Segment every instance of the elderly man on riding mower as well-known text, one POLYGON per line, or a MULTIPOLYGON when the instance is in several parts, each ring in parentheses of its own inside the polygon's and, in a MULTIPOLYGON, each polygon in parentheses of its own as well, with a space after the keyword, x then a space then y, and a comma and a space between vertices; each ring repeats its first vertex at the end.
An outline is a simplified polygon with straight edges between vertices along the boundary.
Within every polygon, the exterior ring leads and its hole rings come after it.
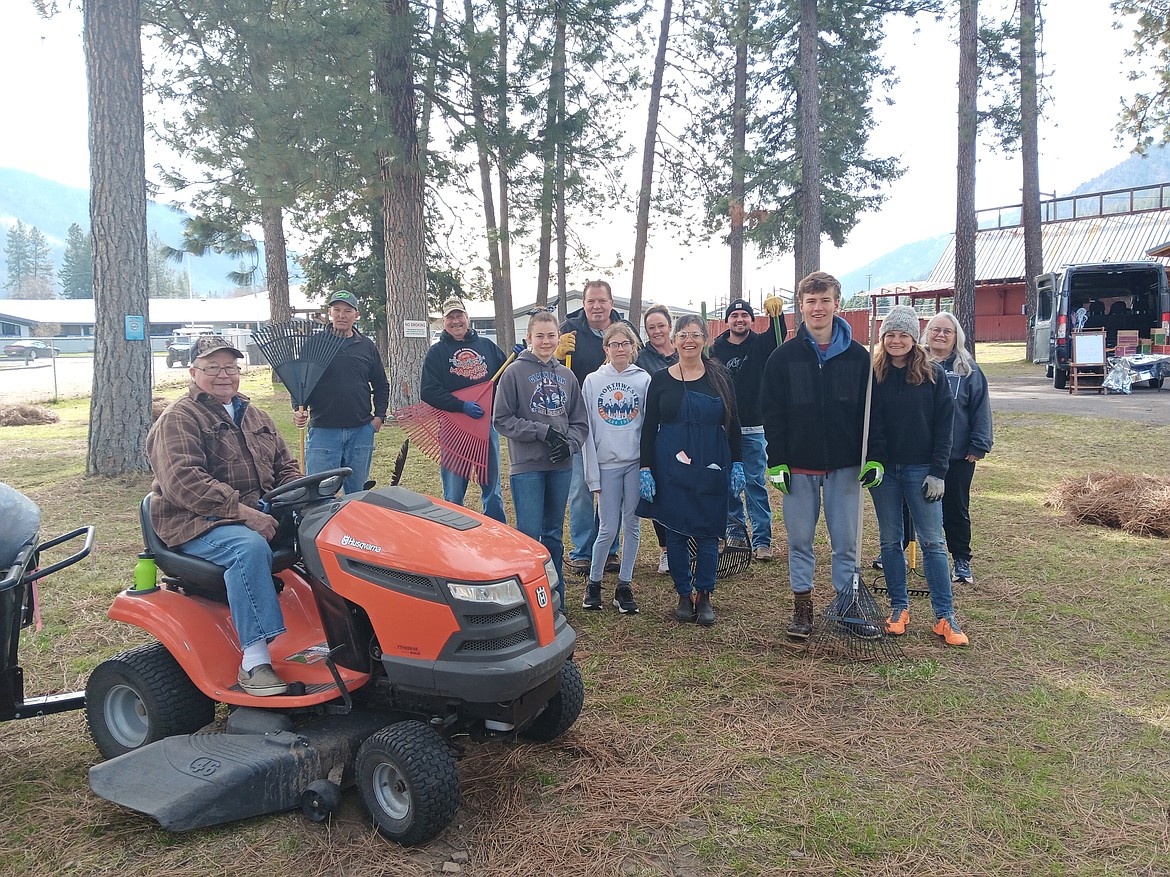
POLYGON ((241 353, 220 336, 202 336, 195 343, 190 371, 192 382, 187 395, 169 405, 147 435, 147 453, 154 472, 150 510, 153 529, 168 546, 223 566, 229 607, 243 653, 238 681, 242 690, 255 696, 284 695, 288 686, 272 669, 268 644, 286 629, 273 582, 271 541, 276 535, 277 521, 259 508, 260 497, 270 489, 300 477, 299 466, 269 415, 250 404, 248 398, 238 393, 241 353))

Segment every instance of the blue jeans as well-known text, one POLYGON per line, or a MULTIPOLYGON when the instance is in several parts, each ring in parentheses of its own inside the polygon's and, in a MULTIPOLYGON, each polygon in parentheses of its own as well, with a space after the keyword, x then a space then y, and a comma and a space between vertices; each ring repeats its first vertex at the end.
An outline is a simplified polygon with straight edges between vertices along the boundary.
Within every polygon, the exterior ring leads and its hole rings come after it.
POLYGON ((747 505, 747 513, 751 523, 750 543, 752 548, 771 545, 772 514, 769 503, 768 490, 765 480, 765 471, 767 467, 766 442, 764 433, 743 433, 741 437, 743 465, 746 480, 742 500, 740 494, 729 494, 729 529, 732 521, 738 525, 735 532, 728 530, 728 536, 733 537, 747 532, 744 510, 744 500, 747 505))
POLYGON ((666 543, 670 572, 677 593, 681 596, 688 596, 694 591, 710 593, 714 592, 718 565, 718 539, 714 537, 696 537, 697 553, 694 575, 692 579, 688 536, 667 528, 666 533, 666 543))
POLYGON ((942 502, 929 503, 923 498, 922 485, 930 470, 928 465, 899 465, 887 467, 884 479, 872 492, 878 522, 884 575, 893 613, 909 608, 905 558, 902 545, 904 530, 902 511, 903 501, 907 505, 924 559, 924 568, 935 618, 951 617, 954 612, 949 562, 944 542, 942 502))
MULTIPOLYGON (((574 561, 591 561, 594 546, 600 525, 599 516, 594 505, 594 496, 587 486, 584 473, 583 455, 579 452, 572 455, 572 475, 569 493, 569 522, 570 538, 573 544, 569 557, 574 561)), ((619 534, 615 534, 613 541, 608 550, 608 557, 616 557, 618 550, 619 534)))
POLYGON ((556 569, 558 580, 554 585, 564 607, 563 562, 563 532, 565 511, 571 480, 571 470, 561 470, 525 472, 511 475, 510 480, 517 530, 538 541, 548 549, 556 569))
MULTIPOLYGON (((499 436, 493 427, 490 431, 487 482, 480 485, 483 510, 485 515, 507 525, 502 497, 500 475, 500 459, 499 436)), ((463 506, 469 480, 445 468, 440 468, 440 473, 444 500, 463 506)))
POLYGON ((789 494, 783 496, 782 505, 788 547, 790 585, 794 594, 810 594, 814 586, 815 560, 813 548, 817 524, 823 504, 824 516, 829 535, 832 556, 831 579, 836 594, 851 593, 853 577, 859 570, 857 544, 861 484, 857 481, 860 465, 833 470, 824 475, 792 474, 789 494))
POLYGON ((374 447, 375 432, 372 421, 359 427, 347 428, 331 428, 313 427, 309 429, 306 444, 305 472, 309 474, 344 467, 352 468, 352 474, 344 481, 344 492, 347 494, 362 490, 369 477, 374 447))
POLYGON ((199 557, 225 567, 224 575, 230 612, 242 649, 260 641, 269 642, 286 630, 273 581, 271 547, 262 535, 242 524, 225 524, 211 529, 177 547, 179 551, 199 557))

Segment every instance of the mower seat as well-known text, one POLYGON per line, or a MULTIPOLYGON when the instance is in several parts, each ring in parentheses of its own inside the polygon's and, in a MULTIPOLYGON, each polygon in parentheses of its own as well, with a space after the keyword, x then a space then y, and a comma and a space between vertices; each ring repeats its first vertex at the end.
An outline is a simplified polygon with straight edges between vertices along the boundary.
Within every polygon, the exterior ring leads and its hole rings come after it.
MULTIPOLYGON (((165 545, 155 531, 151 522, 150 509, 151 494, 147 494, 140 505, 140 521, 146 550, 153 553, 157 567, 167 575, 179 580, 184 589, 190 593, 222 601, 226 599, 226 587, 223 577, 226 568, 207 560, 175 550, 165 545)), ((290 568, 298 558, 294 547, 287 545, 274 545, 272 569, 274 573, 290 568)))

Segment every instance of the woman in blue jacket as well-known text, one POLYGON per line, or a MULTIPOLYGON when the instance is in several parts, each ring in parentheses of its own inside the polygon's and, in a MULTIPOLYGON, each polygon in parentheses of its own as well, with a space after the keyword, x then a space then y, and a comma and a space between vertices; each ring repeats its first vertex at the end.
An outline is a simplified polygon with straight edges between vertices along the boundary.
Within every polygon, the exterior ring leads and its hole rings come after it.
POLYGON ((954 403, 954 416, 950 459, 946 477, 942 508, 947 547, 953 561, 953 581, 973 585, 971 538, 970 493, 976 462, 984 458, 993 446, 992 418, 987 380, 967 349, 965 333, 952 313, 943 311, 935 315, 928 323, 925 332, 925 344, 930 359, 941 366, 945 373, 954 403))

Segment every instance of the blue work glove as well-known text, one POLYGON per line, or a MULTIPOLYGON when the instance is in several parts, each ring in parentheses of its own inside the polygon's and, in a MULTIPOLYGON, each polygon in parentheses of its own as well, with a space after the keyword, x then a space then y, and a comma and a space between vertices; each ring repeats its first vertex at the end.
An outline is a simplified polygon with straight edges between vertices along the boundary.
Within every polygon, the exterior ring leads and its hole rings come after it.
POLYGON ((484 414, 482 407, 477 403, 473 401, 465 401, 463 404, 463 414, 473 419, 480 419, 484 414))
POLYGON ((732 494, 739 494, 744 490, 746 483, 746 479, 742 462, 735 462, 732 464, 730 485, 732 494))
POLYGON ((780 465, 771 467, 766 470, 766 479, 771 486, 785 495, 789 494, 791 487, 791 473, 788 465, 780 465))
POLYGON ((880 462, 872 461, 867 461, 862 468, 860 473, 858 479, 862 486, 867 489, 872 489, 880 484, 884 477, 884 466, 880 462))
POLYGON ((522 340, 516 344, 512 348, 512 353, 517 356, 524 351, 527 347, 526 340, 522 340))
POLYGON ((650 470, 646 469, 641 469, 639 476, 639 490, 640 496, 648 502, 653 502, 656 494, 656 486, 654 478, 650 470))
POLYGON ((945 480, 928 475, 923 482, 922 489, 924 498, 929 502, 937 502, 943 499, 945 491, 945 480))

